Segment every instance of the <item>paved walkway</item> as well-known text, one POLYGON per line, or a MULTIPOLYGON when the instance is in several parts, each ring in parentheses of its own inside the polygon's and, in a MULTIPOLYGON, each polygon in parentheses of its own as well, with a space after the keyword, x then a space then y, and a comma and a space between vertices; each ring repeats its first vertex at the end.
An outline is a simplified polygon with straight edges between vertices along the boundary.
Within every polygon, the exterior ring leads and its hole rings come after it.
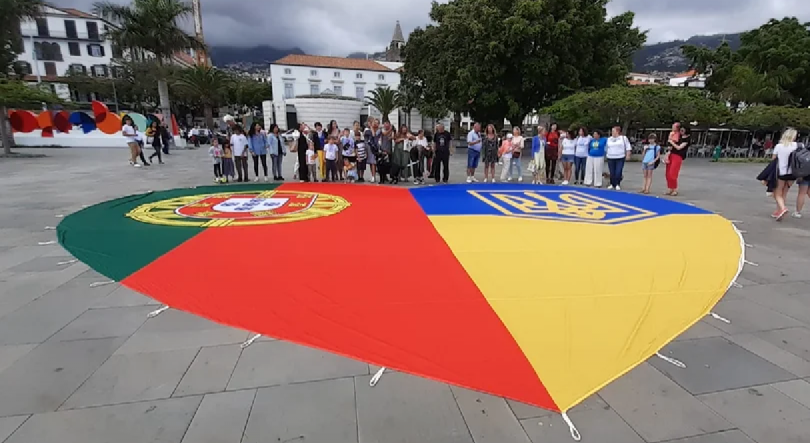
MULTIPOLYGON (((104 149, 47 149, 48 158, 0 160, 0 443, 197 443, 201 442, 286 443, 464 443, 565 443, 571 441, 561 417, 540 409, 398 373, 387 373, 374 390, 367 386, 374 369, 362 363, 264 337, 242 351, 238 345, 251 335, 173 309, 149 320, 146 314, 158 307, 155 301, 115 284, 90 288, 91 283, 106 280, 82 263, 65 263, 72 258, 57 245, 37 245, 53 240, 57 216, 124 194, 209 183, 212 169, 204 151, 179 151, 163 165, 140 171, 127 166, 125 150, 104 149)), ((716 312, 732 320, 730 325, 707 317, 665 349, 689 365, 680 370, 654 357, 575 408, 570 415, 588 443, 678 442, 683 443, 781 443, 810 441, 810 382, 810 328, 810 220, 789 219, 778 225, 768 217, 773 208, 762 187, 751 179, 762 165, 725 165, 690 159, 684 166, 682 199, 743 222, 750 260, 760 265, 746 267, 736 287, 717 305, 716 312)), ((628 164, 627 190, 640 188, 640 165, 628 164)), ((453 157, 454 181, 463 181, 463 157, 453 157)), ((658 171, 654 186, 663 189, 663 174, 658 171)), ((661 235, 690 235, 686 231, 661 235)))

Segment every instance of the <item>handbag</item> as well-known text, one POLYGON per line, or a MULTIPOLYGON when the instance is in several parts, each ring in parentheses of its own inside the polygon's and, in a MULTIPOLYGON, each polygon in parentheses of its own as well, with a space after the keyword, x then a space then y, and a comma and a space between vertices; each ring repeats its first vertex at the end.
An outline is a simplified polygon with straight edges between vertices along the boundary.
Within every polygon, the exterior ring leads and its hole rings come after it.
POLYGON ((528 172, 535 173, 533 172, 537 172, 537 167, 536 163, 534 159, 531 159, 527 168, 528 172))

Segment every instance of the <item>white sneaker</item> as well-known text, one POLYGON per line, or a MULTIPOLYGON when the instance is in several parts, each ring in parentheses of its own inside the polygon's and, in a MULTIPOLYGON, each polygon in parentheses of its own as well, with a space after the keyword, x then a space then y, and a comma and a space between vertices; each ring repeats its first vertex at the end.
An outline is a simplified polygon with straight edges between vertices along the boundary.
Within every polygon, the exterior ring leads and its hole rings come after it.
POLYGON ((479 182, 473 175, 471 178, 472 182, 476 183, 479 182))
POLYGON ((614 190, 614 187, 611 185, 610 187, 609 185, 607 189, 610 190, 614 190))
POLYGON ((798 212, 794 212, 792 215, 793 218, 800 219, 802 218, 802 214, 798 212))
POLYGON ((472 177, 470 177, 468 176, 466 180, 466 183, 472 183, 472 177))
POLYGON ((773 193, 771 192, 766 192, 766 197, 772 197, 773 195, 773 193))
POLYGON ((269 179, 266 175, 264 178, 264 182, 269 182, 269 179))
POLYGON ((139 168, 143 165, 137 164, 139 163, 135 163, 132 165, 136 168, 139 168))
POLYGON ((505 181, 510 182, 512 181, 512 177, 508 177, 510 178, 506 178, 508 179, 505 181))
POLYGON ((260 180, 260 179, 261 178, 257 177, 252 181, 257 182, 261 181, 260 180))
POLYGON ((560 184, 563 185, 569 185, 569 182, 568 181, 564 181, 560 184))
POLYGON ((523 178, 522 176, 518 178, 518 182, 523 182, 523 178))
POLYGON ((414 185, 418 185, 419 183, 419 181, 415 179, 414 178, 413 183, 414 185))
POLYGON ((621 189, 621 187, 620 186, 616 186, 615 189, 616 191, 620 191, 621 189))
POLYGON ((372 176, 369 181, 371 183, 375 183, 375 178, 376 177, 372 176))

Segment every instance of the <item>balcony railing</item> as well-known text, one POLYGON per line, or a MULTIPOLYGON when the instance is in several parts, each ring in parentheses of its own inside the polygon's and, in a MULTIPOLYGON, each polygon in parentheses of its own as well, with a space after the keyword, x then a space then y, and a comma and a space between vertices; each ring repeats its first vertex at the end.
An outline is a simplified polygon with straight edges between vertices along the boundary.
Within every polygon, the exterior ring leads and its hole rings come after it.
POLYGON ((28 37, 50 39, 82 40, 91 41, 102 41, 104 37, 100 34, 95 34, 91 35, 85 32, 67 33, 63 31, 49 31, 46 33, 41 33, 35 29, 22 29, 22 37, 28 37))

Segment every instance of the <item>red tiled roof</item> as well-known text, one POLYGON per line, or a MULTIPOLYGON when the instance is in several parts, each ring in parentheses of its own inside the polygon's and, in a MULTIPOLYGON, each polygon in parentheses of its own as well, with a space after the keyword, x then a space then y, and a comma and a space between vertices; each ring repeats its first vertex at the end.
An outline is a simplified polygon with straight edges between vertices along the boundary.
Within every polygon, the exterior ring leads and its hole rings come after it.
POLYGON ((99 18, 91 14, 71 8, 54 8, 60 10, 70 15, 81 18, 88 18, 90 19, 99 18))
POLYGON ((692 70, 679 74, 676 75, 675 78, 682 78, 693 77, 697 76, 697 71, 695 70, 692 70))
POLYGON ((373 60, 322 56, 305 55, 291 54, 273 62, 273 64, 296 66, 305 66, 329 68, 357 70, 376 71, 391 72, 392 70, 373 60))

